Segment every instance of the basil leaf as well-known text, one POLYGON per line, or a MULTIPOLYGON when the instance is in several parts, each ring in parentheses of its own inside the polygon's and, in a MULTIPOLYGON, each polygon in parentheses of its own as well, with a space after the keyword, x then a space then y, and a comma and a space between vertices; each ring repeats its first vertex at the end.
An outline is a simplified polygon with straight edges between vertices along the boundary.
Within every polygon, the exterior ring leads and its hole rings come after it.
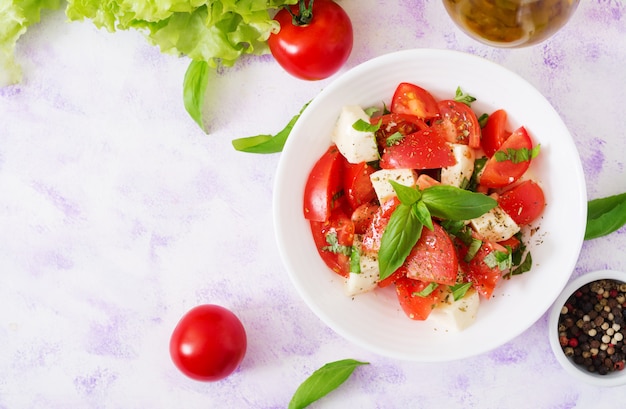
POLYGON ((479 126, 482 128, 484 128, 486 124, 489 117, 490 116, 486 113, 484 113, 478 118, 479 126))
POLYGON ((370 117, 372 117, 374 113, 375 113, 381 110, 380 108, 376 107, 371 107, 364 109, 365 113, 370 117))
POLYGON ((382 123, 382 119, 376 124, 372 124, 362 119, 358 119, 352 126, 352 128, 358 131, 363 132, 376 132, 380 127, 382 123))
POLYGON ((462 283, 459 283, 449 287, 452 293, 454 301, 458 301, 459 299, 463 298, 469 289, 471 288, 472 284, 471 282, 466 282, 462 283))
POLYGON ((469 220, 480 216, 498 205, 496 200, 486 195, 465 190, 449 185, 436 185, 426 188, 421 192, 422 200, 427 206, 432 216, 438 218, 456 220, 469 220))
POLYGON ((502 162, 508 160, 515 164, 528 161, 535 158, 539 153, 540 145, 535 145, 532 149, 524 148, 515 149, 513 148, 509 148, 505 151, 498 151, 493 154, 497 162, 502 162))
POLYGON ((200 127, 204 131, 206 132, 202 116, 202 110, 209 77, 209 65, 206 61, 192 60, 187 69, 184 77, 183 86, 183 94, 184 106, 188 113, 200 127))
POLYGON ((432 293, 438 286, 440 284, 433 282, 432 281, 429 285, 422 290, 418 292, 415 292, 411 295, 415 296, 420 297, 426 297, 432 293))
POLYGON ((367 362, 362 362, 351 359, 346 359, 325 364, 317 370, 298 387, 289 404, 288 409, 299 409, 304 408, 319 399, 325 396, 337 388, 350 377, 357 366, 370 364, 367 362))
POLYGON ((609 234, 617 230, 626 224, 626 193, 620 194, 592 200, 588 202, 587 224, 584 239, 588 240, 604 236, 609 234))
POLYGON ((468 250, 464 258, 464 262, 469 262, 474 258, 480 248, 481 248, 483 241, 472 237, 471 240, 468 250))
POLYGON ((429 210, 423 201, 417 201, 413 206, 413 210, 418 220, 426 227, 433 232, 434 228, 429 210))
POLYGON ((380 280, 387 278, 397 269, 401 266, 408 255, 417 242, 421 234, 422 225, 417 218, 411 206, 401 203, 393 212, 381 238, 380 248, 378 253, 379 275, 380 280))
POLYGON ((275 135, 260 135, 234 139, 232 142, 233 147, 237 150, 243 152, 265 154, 281 152, 291 131, 304 110, 308 106, 309 102, 307 102, 301 109, 299 113, 295 115, 281 131, 275 135))
POLYGON ((393 180, 389 180, 389 182, 392 186, 397 195, 400 202, 406 205, 412 205, 417 202, 418 202, 421 197, 420 191, 412 187, 407 186, 399 183, 393 180))
POLYGON ((530 252, 526 254, 526 256, 523 262, 521 263, 515 268, 511 270, 510 275, 519 275, 531 270, 532 266, 532 257, 530 252))
POLYGON ((352 247, 347 246, 339 244, 337 232, 333 229, 327 233, 325 237, 328 246, 321 247, 323 251, 327 251, 336 254, 342 254, 350 257, 352 251, 352 247))

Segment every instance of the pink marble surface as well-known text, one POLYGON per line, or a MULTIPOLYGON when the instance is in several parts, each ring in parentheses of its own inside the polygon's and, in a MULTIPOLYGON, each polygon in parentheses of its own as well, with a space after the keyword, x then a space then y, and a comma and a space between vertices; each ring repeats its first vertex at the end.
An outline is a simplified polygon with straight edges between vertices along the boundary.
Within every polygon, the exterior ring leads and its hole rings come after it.
MULTIPOLYGON (((311 406, 319 408, 395 408, 406 407, 513 408, 569 408, 612 407, 625 396, 624 388, 603 389, 580 383, 559 368, 547 341, 546 315, 522 335, 491 352, 461 361, 437 364, 406 363, 381 357, 345 341, 324 325, 298 297, 282 265, 274 239, 271 212, 274 175, 280 154, 264 156, 238 153, 229 144, 232 138, 276 131, 329 81, 306 83, 288 76, 269 56, 249 58, 212 79, 207 115, 211 123, 209 135, 203 135, 182 108, 181 85, 188 60, 161 54, 137 32, 110 33, 96 30, 90 23, 67 23, 62 10, 48 15, 22 38, 16 54, 24 70, 24 82, 0 90, 0 408, 285 408, 298 384, 323 363, 349 357, 370 362, 335 392, 311 406), (248 352, 238 371, 219 383, 201 383, 183 377, 169 360, 168 343, 173 326, 187 310, 201 303, 218 303, 236 312, 248 330, 248 352)), ((386 52, 417 47, 449 48, 477 54, 497 62, 526 78, 551 101, 573 134, 583 162, 590 199, 626 191, 624 98, 626 85, 626 3, 613 0, 584 0, 569 25, 551 40, 537 46, 516 50, 493 49, 471 40, 452 25, 439 1, 341 0, 355 24, 355 48, 346 68, 386 52)), ((626 229, 584 244, 574 275, 602 268, 626 270, 626 229)))

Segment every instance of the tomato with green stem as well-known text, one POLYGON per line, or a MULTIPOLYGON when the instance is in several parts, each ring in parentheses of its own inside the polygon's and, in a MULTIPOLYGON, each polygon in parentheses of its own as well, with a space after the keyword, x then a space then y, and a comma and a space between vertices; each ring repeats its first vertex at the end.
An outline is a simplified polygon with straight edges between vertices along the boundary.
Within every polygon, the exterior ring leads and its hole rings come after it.
POLYGON ((309 0, 307 5, 306 0, 299 0, 298 4, 283 8, 278 11, 274 18, 280 25, 280 30, 276 33, 272 33, 267 41, 268 45, 273 56, 280 65, 290 74, 301 79, 310 80, 318 80, 326 78, 337 72, 345 63, 350 55, 353 45, 353 30, 351 21, 347 13, 338 4, 331 0, 309 0))

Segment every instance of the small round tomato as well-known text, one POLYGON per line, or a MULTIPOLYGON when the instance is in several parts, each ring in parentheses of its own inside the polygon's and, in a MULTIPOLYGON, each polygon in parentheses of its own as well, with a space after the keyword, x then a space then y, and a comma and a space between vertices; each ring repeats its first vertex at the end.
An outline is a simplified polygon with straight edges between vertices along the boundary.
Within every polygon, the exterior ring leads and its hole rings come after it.
POLYGON ((231 311, 221 306, 208 304, 195 307, 183 316, 173 331, 169 346, 171 359, 179 370, 192 379, 202 381, 218 381, 230 375, 239 365, 244 358, 247 347, 247 339, 244 327, 238 317, 231 311))
POLYGON ((300 4, 293 5, 278 11, 274 18, 280 25, 280 31, 270 35, 267 42, 274 58, 286 71, 296 77, 307 80, 318 80, 326 78, 338 71, 348 59, 353 47, 353 30, 349 16, 338 4, 331 0, 310 0, 307 7, 304 0, 300 0, 300 4), (298 17, 293 18, 292 13, 298 17))

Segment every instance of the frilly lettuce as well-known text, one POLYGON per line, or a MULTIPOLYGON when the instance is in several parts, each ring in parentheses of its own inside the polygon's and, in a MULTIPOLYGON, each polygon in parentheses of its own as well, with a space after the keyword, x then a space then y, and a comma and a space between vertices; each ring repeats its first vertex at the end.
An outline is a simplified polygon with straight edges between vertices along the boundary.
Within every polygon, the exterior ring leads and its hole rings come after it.
POLYGON ((15 49, 17 41, 26 31, 29 26, 40 21, 40 13, 42 9, 59 9, 61 0, 0 0, 0 86, 4 86, 14 84, 20 82, 22 74, 21 69, 15 60, 15 49))
MULTIPOLYGON (((159 47, 162 52, 191 58, 191 63, 184 81, 184 102, 188 112, 204 130, 202 115, 202 105, 210 70, 221 66, 232 66, 243 54, 263 54, 268 52, 267 40, 272 32, 279 30, 278 23, 272 20, 273 12, 284 5, 295 4, 298 0, 67 0, 66 15, 70 21, 91 20, 95 26, 111 31, 135 29, 143 32, 151 43, 159 47)), ((30 24, 38 21, 40 8, 58 8, 60 0, 0 0, 0 86, 3 72, 7 72, 11 82, 20 81, 20 72, 14 60, 15 43, 30 24)))

